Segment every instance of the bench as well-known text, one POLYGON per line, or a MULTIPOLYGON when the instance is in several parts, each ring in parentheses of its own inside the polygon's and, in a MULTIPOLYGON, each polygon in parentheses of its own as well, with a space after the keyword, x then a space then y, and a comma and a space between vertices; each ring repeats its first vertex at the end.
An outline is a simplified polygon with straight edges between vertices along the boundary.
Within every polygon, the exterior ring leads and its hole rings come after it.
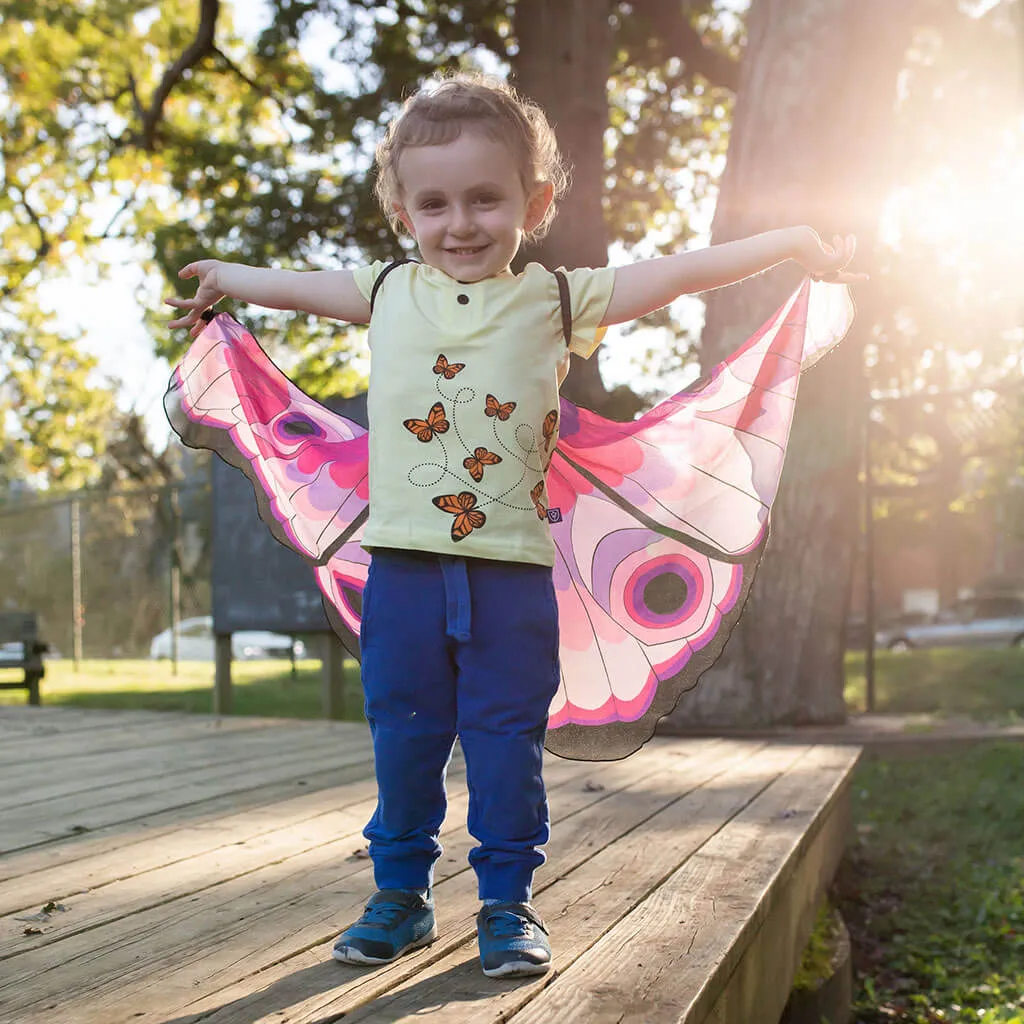
POLYGON ((42 655, 47 649, 47 645, 38 639, 38 627, 36 614, 27 612, 0 612, 0 669, 22 669, 25 675, 21 681, 0 682, 0 690, 13 689, 27 689, 29 696, 28 700, 31 705, 40 705, 40 692, 39 685, 45 673, 42 655), (21 644, 21 653, 12 657, 4 646, 21 644))

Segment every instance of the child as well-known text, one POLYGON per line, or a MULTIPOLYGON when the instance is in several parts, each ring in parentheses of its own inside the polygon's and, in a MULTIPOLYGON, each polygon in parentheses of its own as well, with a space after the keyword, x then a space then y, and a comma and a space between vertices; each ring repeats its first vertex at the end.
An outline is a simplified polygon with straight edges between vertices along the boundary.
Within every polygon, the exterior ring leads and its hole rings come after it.
POLYGON ((183 267, 179 276, 200 281, 194 298, 167 300, 187 312, 170 325, 202 331, 201 314, 225 295, 274 308, 297 310, 370 325, 370 514, 363 541, 373 555, 363 596, 361 638, 363 685, 376 762, 378 806, 365 830, 378 888, 361 918, 338 938, 333 957, 348 964, 383 964, 436 939, 431 888, 446 804, 445 773, 456 736, 464 750, 470 798, 468 828, 480 844, 470 854, 482 902, 477 925, 483 973, 493 977, 544 973, 552 960, 546 927, 530 903, 533 873, 543 860, 550 825, 541 770, 547 711, 559 683, 557 610, 551 572, 554 556, 548 521, 540 512, 547 462, 557 436, 558 388, 567 370, 569 350, 589 358, 607 326, 641 317, 684 294, 727 285, 792 258, 817 275, 848 283, 863 277, 842 273, 855 251, 852 236, 826 247, 811 228, 796 227, 622 267, 571 270, 561 280, 535 263, 516 276, 508 269, 523 239, 542 236, 567 182, 552 130, 541 111, 498 80, 456 74, 409 98, 378 150, 376 195, 387 216, 416 240, 422 261, 325 272, 287 272, 202 260, 183 267))

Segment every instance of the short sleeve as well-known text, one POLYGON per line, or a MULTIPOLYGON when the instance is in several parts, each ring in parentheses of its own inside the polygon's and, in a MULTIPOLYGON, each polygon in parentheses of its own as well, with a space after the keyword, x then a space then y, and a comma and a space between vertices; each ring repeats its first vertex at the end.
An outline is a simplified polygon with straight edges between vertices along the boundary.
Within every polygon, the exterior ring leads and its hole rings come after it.
POLYGON ((601 323, 610 301, 615 279, 615 269, 611 267, 580 268, 564 272, 568 282, 573 322, 570 351, 584 358, 589 358, 599 345, 606 331, 601 323))
POLYGON ((367 265, 361 266, 353 270, 353 278, 357 287, 364 298, 370 301, 374 283, 379 275, 388 264, 379 260, 367 265))

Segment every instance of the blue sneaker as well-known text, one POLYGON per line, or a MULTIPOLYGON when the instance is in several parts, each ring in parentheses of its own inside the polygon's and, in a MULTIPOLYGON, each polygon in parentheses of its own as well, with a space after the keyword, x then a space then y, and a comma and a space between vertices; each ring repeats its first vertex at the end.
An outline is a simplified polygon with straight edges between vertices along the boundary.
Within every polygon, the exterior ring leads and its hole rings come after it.
POLYGON ((546 925, 529 904, 509 902, 484 905, 477 916, 478 942, 483 973, 489 977, 537 975, 547 972, 551 964, 551 950, 546 925))
POLYGON ((432 943, 437 937, 432 898, 428 892, 426 899, 416 891, 389 889, 379 891, 371 897, 362 916, 337 939, 333 948, 333 958, 344 963, 362 965, 377 965, 390 963, 406 952, 432 943))

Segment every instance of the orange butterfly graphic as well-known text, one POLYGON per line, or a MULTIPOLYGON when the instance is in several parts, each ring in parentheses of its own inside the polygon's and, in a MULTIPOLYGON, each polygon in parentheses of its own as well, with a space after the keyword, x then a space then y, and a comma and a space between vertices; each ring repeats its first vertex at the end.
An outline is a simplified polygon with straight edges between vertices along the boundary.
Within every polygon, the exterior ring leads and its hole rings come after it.
POLYGON ((420 419, 409 419, 402 421, 405 428, 416 435, 419 441, 426 443, 432 440, 435 435, 442 434, 448 431, 449 425, 441 402, 437 402, 431 407, 426 420, 420 419))
POLYGON ((476 447, 473 454, 463 460, 463 465, 469 472, 474 481, 478 482, 482 480, 485 466, 499 464, 502 460, 500 456, 491 452, 484 447, 476 447))
POLYGON ((539 519, 545 519, 547 516, 547 510, 540 499, 543 493, 544 487, 544 482, 542 479, 535 487, 531 489, 530 496, 533 502, 539 519))
POLYGON ((434 506, 455 516, 451 529, 451 539, 456 542, 466 538, 473 530, 482 528, 486 521, 486 514, 475 508, 477 501, 477 496, 467 490, 455 495, 445 495, 432 498, 434 506))
POLYGON ((496 397, 488 393, 486 396, 486 407, 485 412, 488 417, 496 417, 502 421, 507 421, 516 407, 517 403, 513 402, 499 403, 496 397))
POLYGON ((550 444, 558 421, 558 414, 557 410, 551 410, 545 417, 542 427, 542 432, 545 444, 544 445, 546 451, 550 448, 550 444))
POLYGON ((465 367, 465 363, 449 363, 444 354, 439 354, 436 362, 433 368, 433 373, 444 376, 446 380, 451 380, 465 367))

